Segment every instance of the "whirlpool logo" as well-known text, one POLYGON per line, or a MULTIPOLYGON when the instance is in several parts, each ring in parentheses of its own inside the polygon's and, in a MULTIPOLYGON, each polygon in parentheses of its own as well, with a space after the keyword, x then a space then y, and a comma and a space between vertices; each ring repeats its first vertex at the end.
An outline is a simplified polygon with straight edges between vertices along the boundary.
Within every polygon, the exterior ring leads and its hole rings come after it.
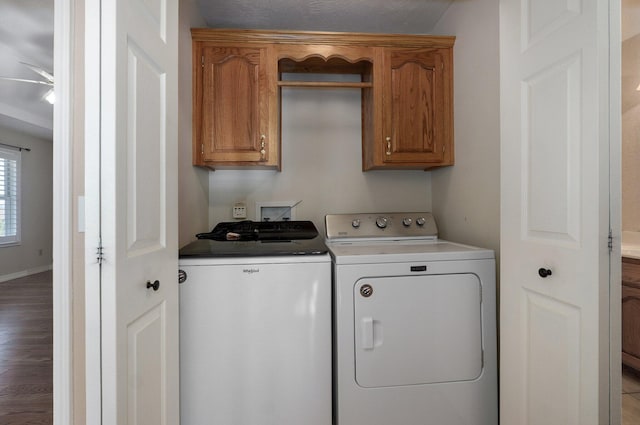
POLYGON ((244 270, 243 268, 243 273, 251 274, 260 272, 260 269, 256 268, 245 268, 244 270))

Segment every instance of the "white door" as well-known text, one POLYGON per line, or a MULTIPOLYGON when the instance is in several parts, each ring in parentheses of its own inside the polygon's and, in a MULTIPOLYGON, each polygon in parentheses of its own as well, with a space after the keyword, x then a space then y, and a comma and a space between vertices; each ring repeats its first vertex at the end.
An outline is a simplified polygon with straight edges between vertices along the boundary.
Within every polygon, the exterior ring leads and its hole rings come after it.
POLYGON ((528 425, 583 425, 608 423, 608 294, 609 252, 608 248, 609 214, 609 0, 500 0, 501 119, 501 320, 500 411, 502 423, 528 425))
MULTIPOLYGON (((100 273, 99 302, 95 299, 97 282, 87 279, 88 423, 110 425, 154 425, 179 424, 177 234, 177 105, 178 34, 177 30, 178 0, 87 0, 87 59, 87 202, 90 210, 99 202, 100 224, 87 223, 87 238, 91 237, 99 227, 103 257, 100 273), (96 350, 91 330, 99 331, 101 350, 96 350), (99 155, 100 172, 94 169, 97 151, 99 155), (97 364, 102 374, 98 377, 91 367, 97 364)), ((97 266, 93 264, 88 267, 89 277, 97 266)))

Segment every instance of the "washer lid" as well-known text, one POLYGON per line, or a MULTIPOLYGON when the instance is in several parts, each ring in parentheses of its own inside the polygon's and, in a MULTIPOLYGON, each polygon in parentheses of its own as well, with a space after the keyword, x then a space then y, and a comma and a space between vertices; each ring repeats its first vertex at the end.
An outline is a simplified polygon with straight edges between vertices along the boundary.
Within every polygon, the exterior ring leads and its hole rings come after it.
POLYGON ((495 259, 494 253, 492 250, 440 240, 429 241, 421 240, 398 240, 355 242, 333 241, 328 240, 327 245, 334 261, 337 264, 359 264, 440 261, 495 259))

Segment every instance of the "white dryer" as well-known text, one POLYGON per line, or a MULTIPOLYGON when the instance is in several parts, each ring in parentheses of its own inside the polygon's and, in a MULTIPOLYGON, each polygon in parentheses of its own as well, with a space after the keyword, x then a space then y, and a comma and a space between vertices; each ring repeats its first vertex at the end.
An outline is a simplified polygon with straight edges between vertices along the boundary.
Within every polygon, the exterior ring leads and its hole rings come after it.
POLYGON ((494 251, 438 240, 435 221, 429 212, 417 213, 343 214, 326 216, 327 243, 333 260, 334 292, 334 421, 336 425, 498 425, 495 264, 494 251))

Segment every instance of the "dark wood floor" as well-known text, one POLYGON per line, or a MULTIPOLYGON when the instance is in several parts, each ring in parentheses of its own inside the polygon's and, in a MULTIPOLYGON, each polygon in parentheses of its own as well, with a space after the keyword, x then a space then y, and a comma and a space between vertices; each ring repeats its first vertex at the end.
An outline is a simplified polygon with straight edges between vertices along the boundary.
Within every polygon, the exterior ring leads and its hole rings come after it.
POLYGON ((40 425, 53 423, 53 376, 52 371, 53 345, 52 278, 51 272, 46 272, 0 283, 0 425, 40 425))

